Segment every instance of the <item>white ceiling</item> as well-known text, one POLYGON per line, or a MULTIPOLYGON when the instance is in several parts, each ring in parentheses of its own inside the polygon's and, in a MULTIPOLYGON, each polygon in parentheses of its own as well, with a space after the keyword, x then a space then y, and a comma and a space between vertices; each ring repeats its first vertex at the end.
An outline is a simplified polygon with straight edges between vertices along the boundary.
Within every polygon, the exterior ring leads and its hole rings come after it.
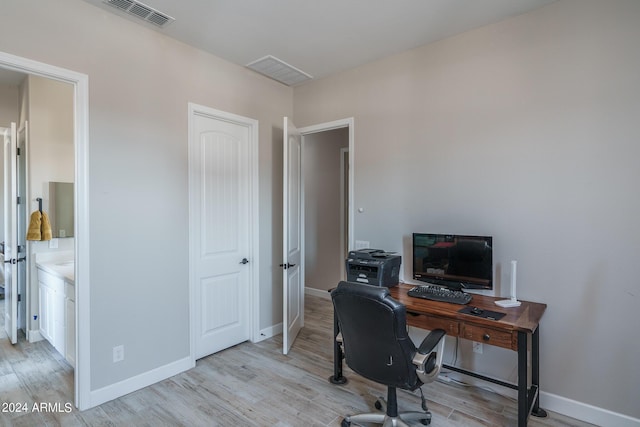
MULTIPOLYGON (((316 79, 378 59, 533 10, 558 0, 146 0, 141 2, 176 19, 162 29, 126 14, 100 0, 84 0, 90 3, 232 62, 244 66, 267 55, 271 55, 311 75, 316 79)), ((0 84, 18 84, 24 74, 9 72, 0 68, 0 84)))
POLYGON ((176 19, 162 29, 124 13, 100 0, 84 0, 90 3, 242 66, 268 55, 272 55, 314 77, 318 78, 495 22, 541 7, 557 0, 150 0, 142 0, 142 3, 176 19))

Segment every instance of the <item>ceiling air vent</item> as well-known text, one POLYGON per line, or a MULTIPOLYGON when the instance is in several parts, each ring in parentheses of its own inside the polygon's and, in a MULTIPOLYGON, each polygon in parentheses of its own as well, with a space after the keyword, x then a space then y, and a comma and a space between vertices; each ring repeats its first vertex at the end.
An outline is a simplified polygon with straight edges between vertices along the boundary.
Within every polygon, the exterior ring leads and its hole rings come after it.
POLYGON ((175 20, 174 18, 160 12, 140 2, 132 0, 104 0, 105 3, 118 9, 128 14, 161 27, 175 20))
POLYGON ((303 82, 312 79, 312 76, 296 68, 273 56, 268 55, 246 65, 248 68, 282 83, 288 86, 292 86, 303 82))

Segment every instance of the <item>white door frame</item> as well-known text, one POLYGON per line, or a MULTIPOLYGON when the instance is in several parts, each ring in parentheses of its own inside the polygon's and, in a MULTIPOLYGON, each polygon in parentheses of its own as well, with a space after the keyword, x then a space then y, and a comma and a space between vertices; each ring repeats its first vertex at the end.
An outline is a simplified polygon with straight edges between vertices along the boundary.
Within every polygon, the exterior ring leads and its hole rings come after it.
MULTIPOLYGON (((354 225, 354 188, 355 170, 354 165, 355 161, 354 118, 350 118, 342 119, 301 128, 298 129, 302 136, 302 150, 304 150, 305 142, 305 135, 328 131, 343 128, 348 128, 348 152, 349 150, 348 164, 349 168, 348 177, 348 246, 347 250, 353 249, 355 241, 354 238, 355 234, 354 225)), ((302 248, 303 252, 301 256, 302 269, 301 273, 304 279, 305 270, 304 261, 305 257, 304 250, 305 246, 304 225, 305 218, 304 205, 305 196, 304 189, 304 174, 303 172, 302 195, 302 248)), ((304 172, 304 156, 302 156, 302 169, 304 172)))
POLYGON ((259 335, 259 245, 259 212, 258 129, 258 121, 253 119, 204 106, 189 102, 188 104, 189 186, 189 288, 190 314, 190 355, 194 367, 196 359, 196 330, 195 325, 197 321, 195 306, 200 302, 195 300, 196 293, 195 260, 195 255, 198 248, 194 247, 196 229, 193 225, 195 212, 194 205, 194 198, 200 195, 193 194, 194 182, 198 177, 194 175, 197 151, 193 146, 193 114, 200 113, 220 120, 232 122, 249 128, 250 184, 250 197, 251 203, 249 227, 250 243, 249 256, 251 260, 248 266, 251 270, 249 288, 249 318, 251 342, 256 342, 260 340, 259 335))
POLYGON ((91 408, 90 329, 90 287, 89 201, 88 193, 89 185, 89 173, 88 150, 89 146, 88 111, 89 106, 88 97, 88 76, 77 72, 6 53, 0 51, 0 67, 19 72, 47 78, 71 84, 74 88, 74 136, 75 158, 75 187, 75 261, 76 340, 76 365, 74 375, 75 406, 82 410, 91 408))
MULTIPOLYGON (((345 227, 348 214, 345 216, 345 208, 349 205, 348 201, 345 201, 345 192, 349 194, 349 190, 345 191, 345 180, 349 183, 349 177, 345 173, 345 167, 349 162, 349 149, 345 147, 340 149, 340 252, 346 260, 349 244, 345 240, 345 227), (347 155, 347 161, 345 165, 345 155, 347 155)), ((346 280, 347 277, 345 268, 342 268, 341 276, 342 280, 346 280)), ((348 174, 348 167, 347 172, 348 174)))

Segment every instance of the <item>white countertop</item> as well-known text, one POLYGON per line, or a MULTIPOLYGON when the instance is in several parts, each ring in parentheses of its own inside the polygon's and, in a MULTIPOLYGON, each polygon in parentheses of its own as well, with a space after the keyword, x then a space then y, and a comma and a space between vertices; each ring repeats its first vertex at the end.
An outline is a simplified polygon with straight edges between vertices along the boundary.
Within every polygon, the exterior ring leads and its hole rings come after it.
POLYGON ((73 285, 75 285, 75 273, 74 269, 75 265, 74 260, 64 260, 62 261, 38 262, 36 264, 37 268, 40 268, 45 271, 61 278, 73 285))

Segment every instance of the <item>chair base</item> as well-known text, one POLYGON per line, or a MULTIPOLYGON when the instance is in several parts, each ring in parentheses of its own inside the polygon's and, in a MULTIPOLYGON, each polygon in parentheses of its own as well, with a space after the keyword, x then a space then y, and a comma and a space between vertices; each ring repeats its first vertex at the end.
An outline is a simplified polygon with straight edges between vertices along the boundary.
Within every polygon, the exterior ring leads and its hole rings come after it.
POLYGON ((350 426, 352 422, 358 423, 362 422, 367 423, 375 423, 380 424, 384 427, 412 427, 408 422, 415 421, 419 421, 424 425, 429 425, 431 421, 431 412, 421 412, 415 411, 399 413, 397 417, 393 417, 386 414, 386 403, 384 399, 379 398, 375 405, 377 409, 379 409, 383 412, 357 414, 357 415, 346 416, 342 422, 342 427, 346 427, 350 426))

